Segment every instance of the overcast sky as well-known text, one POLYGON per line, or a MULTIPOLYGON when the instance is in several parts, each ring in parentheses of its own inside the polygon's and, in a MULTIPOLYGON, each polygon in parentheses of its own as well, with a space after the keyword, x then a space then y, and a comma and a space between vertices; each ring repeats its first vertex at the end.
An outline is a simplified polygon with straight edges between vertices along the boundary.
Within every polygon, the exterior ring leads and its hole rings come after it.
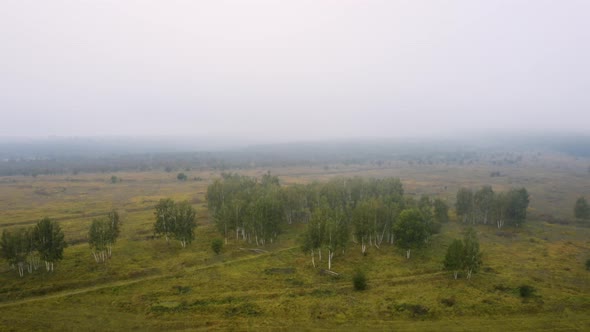
POLYGON ((77 0, 2 0, 0 18, 0 136, 27 136, 168 135, 257 137, 267 140, 298 140, 347 137, 389 137, 519 130, 590 133, 590 1, 472 1, 375 1, 317 0, 275 1, 77 0))

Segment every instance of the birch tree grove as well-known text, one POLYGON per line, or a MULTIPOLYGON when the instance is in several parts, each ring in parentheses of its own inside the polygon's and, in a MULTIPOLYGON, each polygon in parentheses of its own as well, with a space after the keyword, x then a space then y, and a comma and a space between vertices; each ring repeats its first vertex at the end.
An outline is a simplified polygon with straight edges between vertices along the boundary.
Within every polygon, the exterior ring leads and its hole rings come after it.
POLYGON ((120 233, 120 228, 121 224, 119 215, 117 211, 113 210, 105 218, 95 219, 93 220, 89 229, 88 237, 93 256, 97 263, 105 262, 112 257, 112 248, 120 233))
POLYGON ((63 252, 67 245, 65 241, 63 232, 57 223, 48 218, 42 218, 35 226, 24 229, 22 228, 12 232, 4 230, 0 242, 0 255, 8 261, 11 267, 17 270, 22 278, 26 269, 30 273, 38 269, 40 260, 45 260, 46 272, 54 272, 54 263, 63 258, 63 252))
POLYGON ((181 246, 184 248, 193 241, 195 237, 194 230, 196 226, 196 211, 188 201, 184 201, 176 203, 171 199, 161 199, 157 206, 156 204, 154 215, 156 220, 154 224, 154 230, 156 234, 165 236, 168 243, 171 236, 180 241, 181 246))
POLYGON ((484 186, 475 193, 469 189, 462 188, 457 192, 455 208, 458 215, 464 223, 468 222, 474 224, 480 223, 485 224, 496 225, 498 229, 502 228, 505 224, 518 227, 526 220, 527 210, 529 203, 529 194, 525 188, 513 189, 506 192, 494 192, 490 186, 484 186))

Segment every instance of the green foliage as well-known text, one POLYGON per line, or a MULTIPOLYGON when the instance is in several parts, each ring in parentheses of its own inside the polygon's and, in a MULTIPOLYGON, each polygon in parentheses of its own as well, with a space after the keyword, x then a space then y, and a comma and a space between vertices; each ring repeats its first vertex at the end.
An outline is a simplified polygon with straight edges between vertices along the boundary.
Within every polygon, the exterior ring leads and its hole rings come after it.
POLYGON ((46 217, 39 221, 36 225, 33 231, 34 247, 38 250, 42 260, 52 263, 61 260, 63 257, 63 252, 67 245, 64 239, 64 235, 59 225, 54 221, 46 217))
POLYGON ((518 289, 519 295, 523 298, 529 298, 535 295, 536 291, 536 288, 532 286, 524 284, 524 285, 519 286, 518 289))
POLYGON ((474 193, 468 189, 462 188, 458 190, 456 204, 455 204, 457 215, 461 217, 463 222, 479 223, 486 224, 496 224, 498 228, 503 227, 506 223, 512 226, 519 226, 526 220, 527 210, 529 203, 529 194, 525 188, 513 189, 507 192, 495 193, 490 186, 484 186, 474 193))
POLYGON ((181 242, 182 247, 186 247, 186 245, 191 243, 194 239, 194 230, 196 226, 196 211, 187 200, 182 202, 176 203, 174 207, 173 230, 174 237, 181 242))
POLYGON ((156 218, 154 225, 154 229, 156 234, 165 236, 167 241, 169 241, 169 237, 171 236, 180 241, 183 248, 194 240, 194 229, 196 226, 196 211, 188 201, 176 202, 169 198, 167 199, 161 199, 157 205, 156 205, 154 214, 156 218))
POLYGON ((462 240, 455 239, 448 248, 446 253, 444 262, 444 266, 446 270, 453 271, 456 280, 458 273, 458 271, 464 268, 465 262, 464 263, 465 257, 465 250, 462 240))
POLYGON ((518 226, 524 222, 526 218, 528 205, 529 205, 529 194, 525 188, 521 188, 519 189, 513 189, 508 192, 508 203, 506 209, 506 213, 507 219, 513 226, 518 226))
POLYGON ((429 229, 419 210, 415 209, 406 209, 401 212, 398 220, 395 224, 393 230, 396 241, 396 245, 403 249, 407 250, 407 258, 409 258, 409 253, 410 249, 422 247, 429 236, 429 229))
POLYGON ((113 175, 112 177, 111 175, 111 183, 115 184, 115 183, 119 182, 119 178, 117 176, 113 175))
MULTIPOLYGON (((25 229, 18 229, 15 231, 11 232, 5 229, 4 228, 2 235, 0 243, 0 247, 2 258, 6 259, 10 265, 23 265, 25 261, 26 257, 28 253, 27 240, 27 235, 25 229)), ((22 277, 22 270, 18 272, 22 277)))
POLYGON ((24 228, 11 232, 4 230, 0 242, 0 256, 7 260, 9 264, 17 266, 19 274, 22 278, 26 266, 30 274, 31 272, 37 269, 39 258, 45 261, 47 271, 53 271, 55 262, 60 261, 63 257, 63 252, 67 245, 65 241, 63 232, 58 224, 45 216, 34 227, 24 228))
POLYGON ((457 215, 461 217, 463 222, 466 222, 471 215, 473 211, 473 192, 469 189, 464 188, 460 188, 457 193, 455 207, 457 215))
POLYGON ((181 172, 177 174, 177 180, 182 181, 186 181, 188 177, 187 176, 186 174, 181 172))
POLYGON ((590 258, 588 259, 587 259, 585 264, 586 270, 589 270, 590 272, 590 258))
POLYGON ((359 269, 355 271, 355 272, 352 279, 353 286, 356 291, 361 291, 366 290, 367 286, 367 280, 365 272, 359 269))
POLYGON ((161 199, 155 208, 155 213, 156 221, 154 225, 154 230, 156 234, 165 236, 167 240, 174 232, 174 228, 175 224, 174 217, 175 217, 174 213, 175 204, 173 200, 168 198, 169 199, 161 199))
POLYGON ((121 224, 119 215, 116 210, 112 210, 105 218, 94 219, 90 226, 88 234, 89 244, 93 252, 96 262, 104 262, 112 256, 112 246, 116 241, 120 233, 120 228, 121 224))
POLYGON ((435 199, 433 204, 434 206, 434 220, 439 223, 445 223, 449 221, 449 217, 448 213, 449 207, 442 199, 438 198, 436 199, 435 199))
POLYGON ((467 271, 467 278, 469 279, 473 273, 478 271, 482 263, 481 253, 479 249, 479 241, 475 229, 469 228, 466 232, 463 240, 464 254, 464 266, 467 271))
POLYGON ((215 254, 220 254, 223 246, 223 240, 216 238, 217 239, 213 239, 211 243, 211 248, 215 254))
POLYGON ((590 219, 590 206, 585 197, 579 197, 576 201, 574 208, 574 214, 576 218, 581 219, 590 219))

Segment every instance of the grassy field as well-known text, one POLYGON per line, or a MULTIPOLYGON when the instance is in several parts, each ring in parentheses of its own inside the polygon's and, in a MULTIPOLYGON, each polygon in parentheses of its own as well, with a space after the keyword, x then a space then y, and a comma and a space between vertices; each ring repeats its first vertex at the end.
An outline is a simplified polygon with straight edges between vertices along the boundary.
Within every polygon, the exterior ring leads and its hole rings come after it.
MULTIPOLYGON (((215 171, 188 171, 189 180, 199 176, 203 181, 176 181, 176 173, 156 172, 115 173, 123 182, 110 184, 111 174, 87 174, 0 178, 0 229, 31 225, 44 216, 58 219, 70 244, 53 274, 38 272, 21 277, 4 262, 0 267, 0 330, 82 330, 261 329, 455 330, 590 330, 590 272, 585 270, 584 263, 590 256, 590 228, 573 221, 572 205, 579 195, 590 196, 590 175, 586 172, 588 161, 556 156, 528 158, 518 165, 496 167, 476 164, 460 166, 394 164, 382 167, 332 165, 325 167, 271 168, 284 184, 303 183, 337 176, 400 177, 408 195, 430 194, 445 198, 452 204, 457 188, 490 184, 497 190, 524 185, 531 194, 530 217, 525 227, 500 231, 492 227, 478 226, 477 230, 484 255, 484 268, 470 280, 453 280, 451 273, 442 271, 442 262, 447 245, 462 234, 462 225, 454 221, 444 225, 441 233, 433 237, 426 248, 415 252, 410 260, 406 260, 401 252, 391 246, 371 247, 367 256, 361 255, 360 248, 351 244, 345 256, 336 255, 333 268, 340 276, 323 275, 299 249, 298 238, 302 225, 288 226, 278 242, 264 247, 265 253, 250 252, 248 244, 232 241, 216 256, 210 248, 211 239, 219 237, 207 217, 205 193, 209 181, 220 174, 215 171), (198 210, 197 240, 185 250, 178 242, 152 238, 153 208, 158 200, 166 197, 189 200, 198 210), (120 210, 123 223, 121 237, 114 247, 113 258, 106 264, 96 264, 85 241, 89 225, 93 218, 104 215, 112 208, 120 210), (359 267, 366 270, 369 288, 364 292, 353 291, 351 276, 359 267), (536 290, 532 297, 522 299, 517 289, 521 285, 530 285, 536 290), (546 214, 570 222, 566 224, 547 223, 546 214), (490 177, 490 171, 501 171, 502 177, 490 177)), ((236 172, 253 176, 262 176, 266 168, 236 172)))

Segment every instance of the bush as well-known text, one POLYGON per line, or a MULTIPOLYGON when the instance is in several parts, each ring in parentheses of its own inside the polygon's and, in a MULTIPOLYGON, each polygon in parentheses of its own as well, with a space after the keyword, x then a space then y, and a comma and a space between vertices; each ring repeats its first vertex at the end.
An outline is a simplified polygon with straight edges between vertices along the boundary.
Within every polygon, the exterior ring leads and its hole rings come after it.
POLYGON ((358 270, 353 277, 353 283, 354 289, 358 291, 362 291, 366 289, 367 287, 367 283, 366 276, 364 272, 360 270, 358 270))
POLYGON ((587 260, 585 265, 586 267, 586 269, 590 271, 590 258, 588 259, 587 260))
POLYGON ((223 246, 223 241, 220 239, 214 239, 211 244, 211 248, 215 253, 216 254, 220 254, 221 251, 223 246))
POLYGON ((536 290, 533 286, 527 285, 520 285, 522 286, 518 287, 519 293, 521 297, 526 298, 532 297, 536 291, 536 290))
POLYGON ((445 305, 449 307, 455 306, 456 300, 454 296, 453 297, 447 298, 442 298, 440 302, 445 305))

